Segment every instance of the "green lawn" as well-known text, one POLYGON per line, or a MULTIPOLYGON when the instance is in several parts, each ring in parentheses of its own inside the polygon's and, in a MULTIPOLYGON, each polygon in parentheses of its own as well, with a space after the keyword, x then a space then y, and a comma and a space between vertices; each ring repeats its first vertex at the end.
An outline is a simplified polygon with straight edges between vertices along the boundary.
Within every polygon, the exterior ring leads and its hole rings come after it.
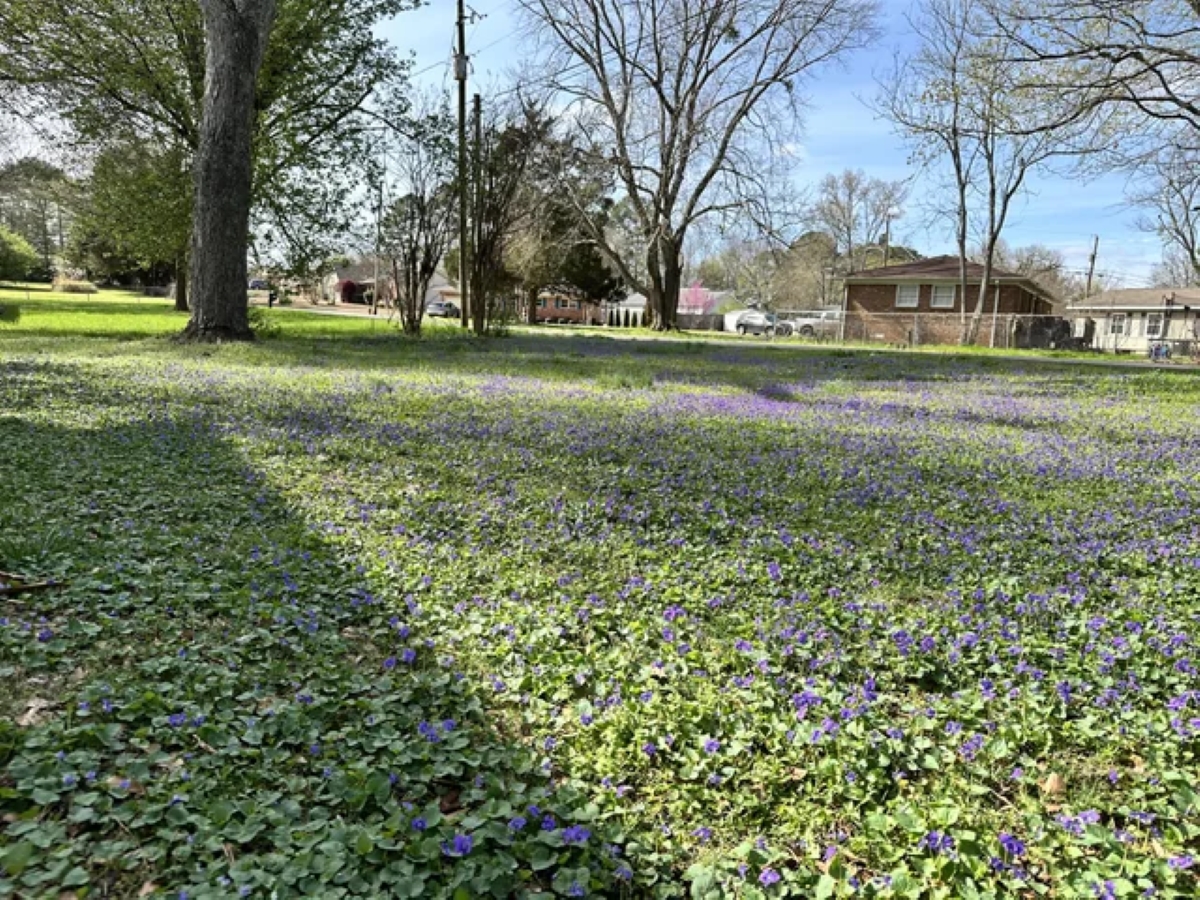
POLYGON ((340 898, 427 897, 1193 897, 1200 893, 1200 652, 1200 380, 1190 372, 1108 368, 1011 358, 611 337, 546 328, 481 341, 440 323, 434 339, 404 340, 382 322, 272 309, 279 336, 247 346, 183 346, 167 338, 184 324, 167 303, 108 293, 89 299, 32 294, 0 332, 0 897, 340 898))

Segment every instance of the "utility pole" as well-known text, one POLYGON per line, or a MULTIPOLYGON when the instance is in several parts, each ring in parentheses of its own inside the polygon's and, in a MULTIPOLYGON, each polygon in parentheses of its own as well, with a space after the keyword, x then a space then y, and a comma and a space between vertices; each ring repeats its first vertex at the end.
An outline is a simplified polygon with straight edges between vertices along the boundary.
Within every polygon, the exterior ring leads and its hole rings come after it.
POLYGON ((376 211, 373 285, 372 293, 371 316, 377 315, 380 286, 380 264, 382 220, 384 199, 384 180, 386 176, 386 153, 383 149, 385 144, 386 135, 381 135, 381 163, 376 211))
POLYGON ((482 102, 480 93, 473 96, 474 130, 473 165, 472 183, 474 191, 473 196, 473 230, 472 245, 476 253, 473 254, 473 273, 481 274, 480 280, 475 283, 472 294, 474 301, 474 326, 477 334, 482 334, 486 323, 486 298, 482 290, 482 274, 476 259, 481 236, 482 179, 481 174, 482 146, 482 102))
POLYGON ((1093 248, 1090 259, 1085 290, 1085 300, 1089 298, 1091 294, 1098 252, 1099 236, 1095 234, 1093 248))
POLYGON ((458 169, 459 191, 459 282, 461 307, 460 311, 461 327, 466 328, 469 320, 470 298, 468 285, 470 268, 470 255, 467 218, 469 181, 467 167, 466 105, 467 99, 468 59, 466 48, 466 17, 465 0, 457 0, 457 34, 458 50, 455 60, 455 77, 458 83, 458 169))

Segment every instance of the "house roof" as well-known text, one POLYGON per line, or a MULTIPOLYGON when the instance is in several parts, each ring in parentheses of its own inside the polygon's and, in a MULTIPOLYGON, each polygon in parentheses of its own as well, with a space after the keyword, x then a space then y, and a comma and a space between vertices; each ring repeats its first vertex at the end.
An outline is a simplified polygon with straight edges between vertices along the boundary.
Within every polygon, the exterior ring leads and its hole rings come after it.
POLYGON ((1128 311, 1163 310, 1167 309, 1167 298, 1174 298, 1174 310, 1181 310, 1185 306, 1200 310, 1200 288, 1151 288, 1149 289, 1127 289, 1106 291, 1070 306, 1070 312, 1105 313, 1111 311, 1128 311))
MULTIPOLYGON (((936 281, 957 282, 961 280, 960 258, 952 254, 918 260, 913 262, 872 269, 849 275, 844 280, 846 284, 869 283, 931 282, 936 281)), ((1005 284, 1016 284, 1049 301, 1056 302, 1056 298, 1043 287, 1029 277, 999 269, 993 268, 991 275, 992 283, 1005 284)), ((984 267, 980 264, 968 261, 966 265, 967 283, 977 283, 982 280, 984 267)))

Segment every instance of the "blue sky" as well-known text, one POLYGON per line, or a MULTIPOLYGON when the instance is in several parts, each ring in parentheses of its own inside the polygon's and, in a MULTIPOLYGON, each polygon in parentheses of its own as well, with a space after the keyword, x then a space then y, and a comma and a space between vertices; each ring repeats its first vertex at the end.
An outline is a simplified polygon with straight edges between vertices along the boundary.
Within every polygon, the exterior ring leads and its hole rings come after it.
MULTIPOLYGON (((908 150, 886 121, 878 120, 861 101, 875 94, 875 75, 889 69, 894 53, 911 41, 904 15, 907 3, 884 0, 886 35, 877 46, 848 58, 843 66, 822 70, 806 88, 811 100, 793 176, 799 186, 814 184, 825 175, 853 167, 880 178, 901 179, 914 174, 907 164, 908 150)), ((1069 269, 1086 270, 1094 234, 1100 237, 1097 271, 1106 276, 1099 282, 1128 287, 1145 286, 1149 270, 1161 257, 1160 240, 1133 227, 1137 213, 1124 207, 1124 176, 1114 175, 1087 182, 1048 175, 1033 180, 1029 196, 1018 203, 1004 237, 1013 247, 1037 242, 1064 252, 1069 269)), ((429 6, 402 14, 379 31, 404 52, 412 52, 420 82, 452 87, 451 55, 455 15, 455 0, 432 0, 429 6)), ((530 51, 516 20, 514 0, 475 0, 468 5, 486 17, 468 29, 468 48, 473 56, 473 84, 479 88, 508 80, 510 69, 530 51)), ((954 252, 951 235, 921 226, 915 213, 897 223, 895 239, 911 245, 927 255, 954 252)), ((930 189, 919 180, 913 186, 914 199, 930 189)))

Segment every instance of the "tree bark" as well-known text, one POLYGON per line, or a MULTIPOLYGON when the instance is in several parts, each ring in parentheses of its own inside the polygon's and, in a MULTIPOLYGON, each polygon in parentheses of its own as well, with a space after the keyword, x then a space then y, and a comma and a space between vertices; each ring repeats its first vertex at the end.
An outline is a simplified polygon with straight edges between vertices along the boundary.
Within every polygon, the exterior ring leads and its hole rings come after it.
POLYGON ((682 256, 681 249, 674 240, 660 239, 652 247, 648 254, 648 261, 650 272, 650 291, 648 297, 647 310, 649 321, 642 323, 656 331, 677 330, 677 311, 682 283, 682 256))
POLYGON ((252 149, 257 78, 276 11, 276 0, 200 0, 205 24, 206 54, 205 94, 199 146, 195 164, 195 208, 191 258, 192 317, 182 337, 194 341, 253 340, 248 320, 247 253, 252 183, 252 149))

